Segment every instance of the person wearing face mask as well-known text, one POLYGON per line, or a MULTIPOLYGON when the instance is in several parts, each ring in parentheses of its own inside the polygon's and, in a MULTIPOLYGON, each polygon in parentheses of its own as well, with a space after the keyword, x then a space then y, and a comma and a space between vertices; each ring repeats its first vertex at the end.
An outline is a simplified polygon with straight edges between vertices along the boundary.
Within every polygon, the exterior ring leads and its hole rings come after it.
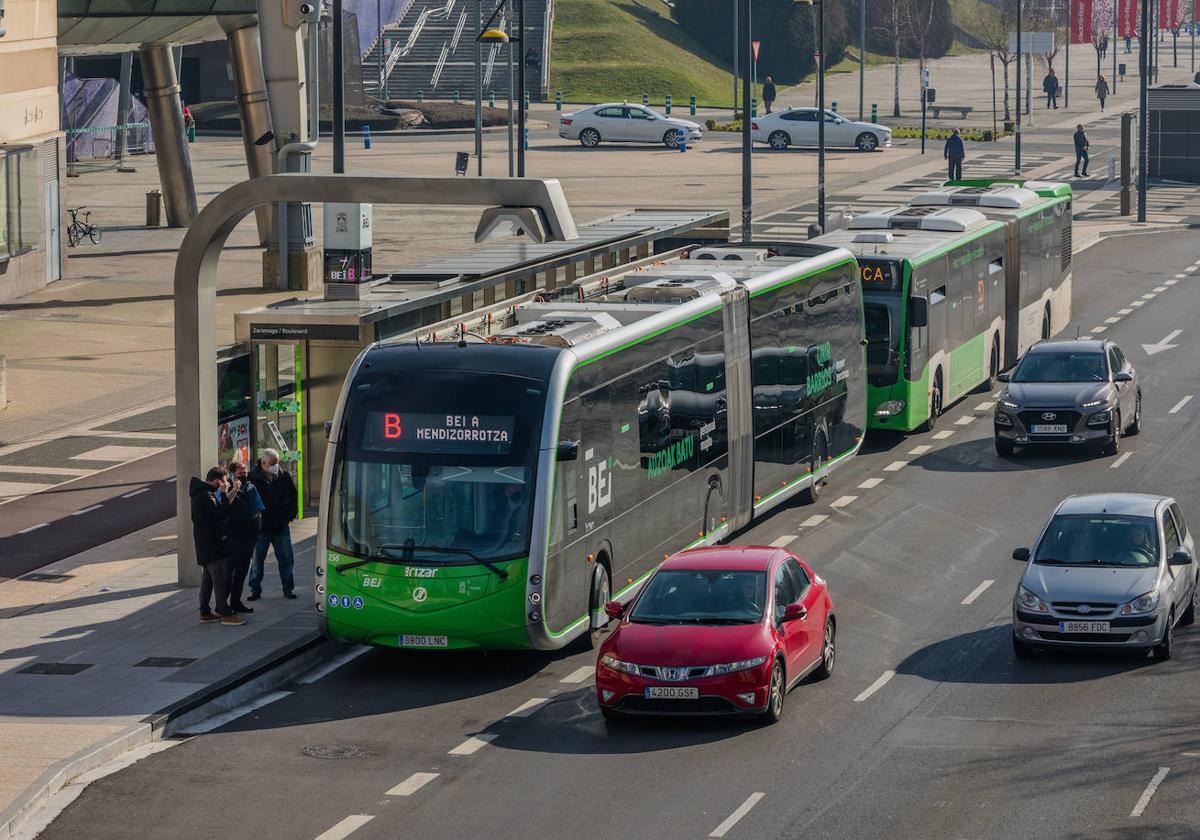
POLYGON ((269 448, 264 450, 256 468, 249 475, 250 482, 257 490, 264 506, 262 514, 262 528, 257 538, 249 576, 250 602, 261 598, 265 559, 268 548, 274 547, 284 598, 295 599, 293 573, 294 555, 289 526, 298 514, 297 488, 291 475, 280 467, 279 452, 269 448))

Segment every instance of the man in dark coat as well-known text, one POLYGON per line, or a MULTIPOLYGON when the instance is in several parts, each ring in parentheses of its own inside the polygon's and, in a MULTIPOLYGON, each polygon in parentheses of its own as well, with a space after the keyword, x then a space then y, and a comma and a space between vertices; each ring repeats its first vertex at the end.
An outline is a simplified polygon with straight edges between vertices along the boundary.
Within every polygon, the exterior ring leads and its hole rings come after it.
POLYGON ((229 473, 241 483, 241 489, 224 520, 224 528, 227 551, 231 561, 230 566, 229 606, 237 613, 252 613, 253 609, 242 603, 242 594, 261 527, 261 515, 265 507, 256 487, 248 481, 248 470, 244 464, 234 460, 229 466, 229 473))
POLYGON ((946 141, 944 148, 944 157, 948 162, 948 180, 960 180, 962 176, 962 163, 965 158, 965 147, 958 128, 954 128, 951 135, 946 141))
POLYGON ((1052 67, 1043 80, 1043 90, 1046 94, 1047 98, 1047 108, 1052 108, 1057 109, 1057 99, 1060 83, 1052 67))
POLYGON ((264 506, 261 532, 258 536, 249 577, 250 601, 258 600, 261 596, 265 560, 268 548, 274 547, 284 598, 295 599, 293 573, 294 555, 289 526, 298 514, 297 488, 289 472, 281 469, 278 452, 273 449, 265 449, 255 470, 250 473, 250 480, 257 489, 264 506))
POLYGON ((762 92, 763 100, 765 107, 765 114, 772 114, 772 106, 776 98, 776 87, 771 76, 767 76, 763 85, 762 92))
POLYGON ((199 596, 200 618, 201 623, 220 621, 224 624, 235 625, 244 624, 244 620, 235 614, 228 604, 228 557, 224 544, 223 523, 239 493, 240 485, 235 478, 232 484, 226 483, 226 471, 218 466, 208 470, 205 481, 193 476, 189 486, 193 532, 197 561, 203 570, 199 596), (209 606, 210 599, 215 595, 215 613, 209 606))

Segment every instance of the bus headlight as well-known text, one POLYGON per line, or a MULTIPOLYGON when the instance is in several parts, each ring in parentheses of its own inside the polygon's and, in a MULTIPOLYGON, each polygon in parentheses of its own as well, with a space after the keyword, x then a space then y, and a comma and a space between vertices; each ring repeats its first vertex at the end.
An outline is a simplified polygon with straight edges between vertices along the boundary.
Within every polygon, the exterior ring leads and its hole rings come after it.
POLYGON ((528 598, 531 604, 536 604, 540 603, 541 597, 540 592, 533 592, 529 594, 528 598))
POLYGON ((532 610, 528 615, 530 621, 536 623, 541 620, 541 613, 537 610, 532 610))
POLYGON ((898 415, 904 411, 906 404, 904 400, 890 400, 882 403, 877 407, 874 413, 876 417, 890 417, 898 415))
POLYGON ((316 577, 323 577, 325 574, 325 569, 323 565, 317 565, 315 571, 316 577))

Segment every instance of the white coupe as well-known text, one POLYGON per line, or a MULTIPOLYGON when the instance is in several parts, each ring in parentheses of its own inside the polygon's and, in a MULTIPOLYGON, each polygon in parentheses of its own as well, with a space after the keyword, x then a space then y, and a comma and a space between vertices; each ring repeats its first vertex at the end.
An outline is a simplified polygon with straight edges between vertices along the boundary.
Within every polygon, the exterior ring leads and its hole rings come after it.
MULTIPOLYGON (((818 108, 790 108, 752 119, 751 132, 753 142, 767 143, 776 150, 786 150, 789 146, 812 147, 818 146, 818 108)), ((890 146, 892 141, 891 132, 887 127, 872 123, 851 121, 831 111, 825 111, 825 141, 827 146, 853 147, 865 152, 870 152, 882 147, 890 146)))
POLYGON ((563 115, 560 119, 559 136, 566 139, 577 140, 585 147, 594 148, 602 142, 646 142, 661 143, 668 148, 677 148, 681 131, 685 133, 689 144, 702 140, 701 127, 697 123, 665 116, 645 106, 622 103, 604 103, 563 115))

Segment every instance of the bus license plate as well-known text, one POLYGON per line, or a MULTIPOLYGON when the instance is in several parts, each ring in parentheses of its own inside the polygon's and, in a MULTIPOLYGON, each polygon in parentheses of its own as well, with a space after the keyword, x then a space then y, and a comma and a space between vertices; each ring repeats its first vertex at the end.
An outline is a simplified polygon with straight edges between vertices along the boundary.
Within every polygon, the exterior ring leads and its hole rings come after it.
POLYGON ((423 647, 444 648, 448 647, 448 636, 424 635, 400 635, 400 645, 403 647, 423 647))
POLYGON ((1034 424, 1031 428, 1031 432, 1037 434, 1066 434, 1068 430, 1066 424, 1038 425, 1034 424))
POLYGON ((1106 633, 1110 632, 1110 622, 1094 621, 1061 621, 1059 624, 1059 633, 1106 633))
POLYGON ((657 686, 645 688, 645 698, 650 699, 699 699, 698 687, 683 687, 657 686))

